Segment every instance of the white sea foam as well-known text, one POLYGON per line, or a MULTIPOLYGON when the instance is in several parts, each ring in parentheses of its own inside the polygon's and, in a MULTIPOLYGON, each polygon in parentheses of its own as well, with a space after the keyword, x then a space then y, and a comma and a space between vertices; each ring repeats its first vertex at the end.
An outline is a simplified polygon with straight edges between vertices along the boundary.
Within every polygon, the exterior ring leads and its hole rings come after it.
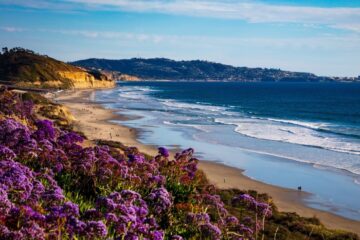
POLYGON ((155 90, 148 87, 122 87, 124 88, 119 88, 118 93, 118 95, 122 98, 124 98, 134 100, 139 100, 146 99, 148 93, 151 92, 155 91, 155 90))
POLYGON ((356 179, 355 177, 354 182, 354 183, 360 185, 360 179, 356 179))
POLYGON ((175 123, 168 121, 163 121, 163 122, 165 125, 178 126, 191 127, 204 132, 208 132, 210 131, 206 128, 207 127, 203 125, 189 124, 175 123))
MULTIPOLYGON (((264 118, 270 121, 282 123, 296 125, 305 127, 315 129, 319 129, 323 127, 329 126, 329 124, 323 123, 306 122, 302 121, 290 120, 279 119, 269 118, 264 118)), ((260 117, 259 119, 261 119, 260 117)))
POLYGON ((230 119, 222 118, 217 118, 214 122, 230 125, 235 125, 235 132, 239 133, 243 135, 255 138, 267 140, 279 141, 310 146, 322 148, 340 152, 344 152, 354 154, 360 154, 360 142, 354 142, 327 134, 323 134, 315 130, 324 124, 295 121, 290 121, 271 119, 249 118, 234 118, 230 119))
MULTIPOLYGON (((120 97, 119 100, 123 99, 125 104, 137 101, 146 103, 152 106, 158 106, 167 112, 171 118, 162 119, 163 124, 181 128, 188 127, 199 130, 206 134, 212 131, 212 126, 207 125, 215 118, 215 122, 228 125, 234 125, 234 131, 239 134, 255 138, 267 140, 278 141, 327 149, 332 151, 348 153, 360 155, 360 140, 350 140, 346 136, 342 137, 331 133, 333 129, 337 130, 336 126, 330 125, 328 123, 269 118, 264 118, 253 116, 245 116, 238 112, 232 112, 232 107, 215 106, 200 102, 192 103, 180 102, 172 99, 162 100, 157 98, 153 98, 150 93, 155 90, 149 87, 126 87, 126 86, 117 91, 120 97), (184 119, 184 112, 188 119, 184 119)), ((321 168, 328 166, 333 168, 344 169, 360 175, 360 167, 356 162, 358 157, 354 158, 338 159, 333 158, 329 159, 304 159, 303 157, 289 156, 283 156, 297 161, 310 163, 317 167, 321 168)), ((278 156, 280 153, 265 150, 264 154, 278 156)))
POLYGON ((202 104, 197 104, 180 102, 169 100, 165 100, 161 103, 169 107, 184 109, 203 110, 211 112, 225 112, 226 110, 226 108, 218 106, 214 106, 202 104))

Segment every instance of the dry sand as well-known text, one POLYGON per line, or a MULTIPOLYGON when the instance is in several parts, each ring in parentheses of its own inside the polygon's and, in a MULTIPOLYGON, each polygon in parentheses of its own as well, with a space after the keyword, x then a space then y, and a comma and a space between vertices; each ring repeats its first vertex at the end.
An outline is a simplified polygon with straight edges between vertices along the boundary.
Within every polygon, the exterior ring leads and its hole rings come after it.
MULTIPOLYGON (((283 188, 267 184, 254 180, 244 175, 242 170, 230 167, 217 163, 205 161, 200 161, 200 167, 205 173, 210 182, 221 188, 227 188, 250 189, 269 194, 280 211, 295 212, 304 217, 311 217, 315 216, 320 219, 323 224, 329 228, 346 230, 354 232, 360 235, 360 222, 348 219, 323 211, 307 207, 303 201, 303 199, 308 193, 290 189, 283 188)), ((129 146, 135 146, 140 150, 151 155, 155 155, 157 151, 155 146, 145 145, 137 141, 138 130, 130 128, 111 122, 111 120, 123 120, 127 118, 119 114, 115 114, 112 110, 106 109, 94 102, 94 90, 81 90, 77 91, 68 91, 59 94, 53 99, 67 106, 76 119, 75 128, 85 134, 89 140, 101 139, 117 141, 129 146)))

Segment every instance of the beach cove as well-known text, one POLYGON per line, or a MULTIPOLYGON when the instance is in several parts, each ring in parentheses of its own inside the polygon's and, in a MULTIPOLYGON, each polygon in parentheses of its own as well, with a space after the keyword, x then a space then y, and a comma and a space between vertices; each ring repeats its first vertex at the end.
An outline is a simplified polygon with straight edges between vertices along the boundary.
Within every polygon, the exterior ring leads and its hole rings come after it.
MULTIPOLYGON (((76 124, 76 128, 84 133, 90 140, 101 139, 118 141, 126 145, 138 147, 142 151, 154 155, 157 151, 155 146, 149 145, 145 145, 138 140, 143 133, 139 129, 135 129, 119 124, 122 121, 133 119, 126 114, 118 114, 118 111, 106 109, 95 101, 95 90, 86 90, 84 91, 64 92, 56 97, 57 101, 67 106, 75 117, 77 119, 76 124)), ((352 231, 359 234, 360 224, 358 221, 347 219, 328 212, 311 208, 306 205, 305 200, 309 194, 295 190, 277 187, 259 182, 243 175, 242 170, 235 168, 212 162, 200 161, 200 167, 206 174, 209 180, 220 188, 230 188, 253 189, 258 191, 267 193, 274 198, 274 201, 278 208, 283 211, 296 212, 303 216, 311 217, 316 216, 328 227, 333 228, 337 228, 352 231)))

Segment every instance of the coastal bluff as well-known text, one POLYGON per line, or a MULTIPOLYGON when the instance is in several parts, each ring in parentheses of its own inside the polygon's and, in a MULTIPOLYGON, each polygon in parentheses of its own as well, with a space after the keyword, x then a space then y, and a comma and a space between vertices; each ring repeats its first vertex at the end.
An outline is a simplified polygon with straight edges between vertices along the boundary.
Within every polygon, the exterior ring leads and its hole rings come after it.
POLYGON ((84 88, 107 88, 114 87, 115 85, 115 81, 114 81, 102 74, 99 74, 99 78, 97 78, 93 75, 85 71, 73 72, 75 71, 59 71, 58 74, 62 77, 66 79, 70 79, 71 80, 74 87, 75 88, 79 89, 84 88))
POLYGON ((93 70, 89 70, 71 65, 52 58, 45 55, 41 55, 29 50, 21 48, 14 48, 9 50, 4 47, 0 56, 0 82, 3 84, 26 88, 65 89, 105 88, 110 88, 115 86, 116 82, 110 77, 98 71, 93 70))

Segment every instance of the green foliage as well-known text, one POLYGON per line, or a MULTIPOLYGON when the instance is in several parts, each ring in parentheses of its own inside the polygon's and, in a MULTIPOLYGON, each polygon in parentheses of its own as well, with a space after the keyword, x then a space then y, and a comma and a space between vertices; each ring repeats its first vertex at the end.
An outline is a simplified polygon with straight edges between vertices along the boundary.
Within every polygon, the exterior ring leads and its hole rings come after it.
POLYGON ((171 192, 174 198, 174 203, 188 202, 189 201, 189 197, 196 192, 196 186, 193 185, 195 184, 181 184, 180 182, 176 181, 172 181, 173 176, 167 176, 166 184, 166 188, 171 192))
MULTIPOLYGON (((3 54, 0 55, 0 80, 14 84, 16 84, 21 87, 34 87, 46 89, 54 88, 54 82, 57 82, 56 88, 61 89, 68 89, 73 87, 74 85, 73 81, 61 76, 58 72, 85 72, 85 70, 79 68, 46 56, 34 53, 33 51, 21 48, 14 48, 9 50, 3 49, 3 54)), ((107 78, 99 72, 87 72, 98 80, 103 80, 107 78)))
POLYGON ((65 191, 65 194, 64 194, 67 199, 68 200, 74 203, 78 204, 80 212, 85 212, 90 209, 95 208, 95 199, 86 197, 82 194, 77 191, 71 190, 73 191, 65 191))
POLYGON ((35 104, 39 104, 43 105, 44 104, 53 104, 52 102, 45 97, 39 94, 31 92, 26 92, 22 94, 22 99, 25 100, 31 101, 35 104))

